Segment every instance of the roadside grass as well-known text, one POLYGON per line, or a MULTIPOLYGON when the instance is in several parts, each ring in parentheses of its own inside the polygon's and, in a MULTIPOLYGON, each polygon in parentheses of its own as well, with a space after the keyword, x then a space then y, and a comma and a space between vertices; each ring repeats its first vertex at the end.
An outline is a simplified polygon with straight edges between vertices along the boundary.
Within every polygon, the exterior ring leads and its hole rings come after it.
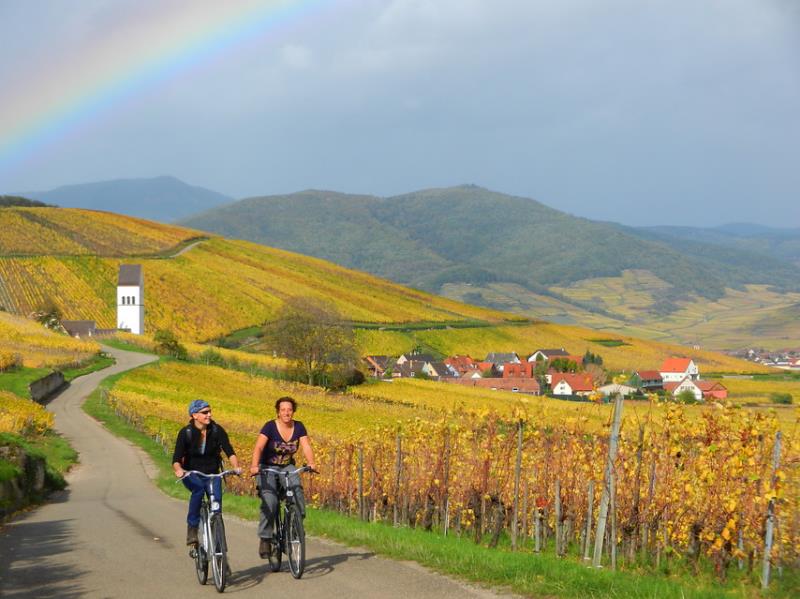
MULTIPOLYGON (((781 577, 776 577, 767 592, 761 592, 753 579, 736 571, 731 572, 726 583, 718 582, 709 566, 694 571, 686 564, 673 559, 656 572, 650 566, 623 571, 593 570, 577 560, 526 551, 510 552, 505 541, 496 550, 455 535, 446 536, 418 529, 398 528, 382 523, 367 523, 329 510, 308 508, 306 526, 309 534, 326 537, 351 546, 363 547, 382 555, 401 560, 413 560, 436 571, 484 586, 498 587, 524 595, 568 598, 705 599, 771 597, 782 598, 796 597, 800 582, 800 575, 788 571, 781 577)), ((104 389, 110 389, 125 372, 105 379, 84 403, 83 409, 106 426, 111 432, 136 444, 148 454, 159 470, 155 483, 166 495, 188 500, 188 491, 174 480, 169 450, 121 419, 104 400, 104 389)), ((225 511, 248 520, 256 520, 260 511, 257 497, 228 494, 224 498, 225 511)))
MULTIPOLYGON (((29 384, 45 376, 54 370, 50 368, 38 368, 22 367, 6 372, 0 372, 0 390, 8 391, 26 399, 30 399, 29 384)), ((114 363, 114 358, 104 354, 98 354, 74 368, 61 369, 67 382, 71 381, 78 377, 106 368, 114 363)))
POLYGON ((8 391, 20 397, 30 399, 30 395, 28 386, 33 382, 45 376, 51 372, 51 369, 45 368, 33 368, 23 367, 6 372, 0 373, 0 390, 8 391))
MULTIPOLYGON (((55 433, 50 432, 40 436, 28 437, 7 433, 0 433, 0 447, 18 447, 22 449, 29 455, 42 458, 46 461, 45 473, 47 489, 63 489, 66 485, 64 478, 65 473, 78 461, 78 454, 68 443, 67 441, 55 433)), ((18 468, 6 461, 0 459, 0 480, 4 480, 5 475, 10 478, 19 474, 18 468)))
POLYGON ((115 363, 114 358, 109 355, 104 353, 99 353, 86 362, 76 367, 61 370, 65 378, 68 382, 85 375, 107 368, 115 363))
POLYGON ((148 354, 152 354, 153 352, 139 346, 114 338, 104 338, 99 342, 103 345, 113 348, 125 351, 129 351, 137 353, 148 354))

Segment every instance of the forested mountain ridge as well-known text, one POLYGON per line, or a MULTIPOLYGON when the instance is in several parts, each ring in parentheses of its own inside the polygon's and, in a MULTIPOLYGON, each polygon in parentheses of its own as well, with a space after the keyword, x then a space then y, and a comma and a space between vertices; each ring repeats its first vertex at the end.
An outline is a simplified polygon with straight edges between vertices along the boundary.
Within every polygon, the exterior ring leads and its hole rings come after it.
POLYGON ((775 258, 734 248, 724 248, 685 238, 682 242, 643 230, 571 216, 530 199, 507 195, 468 185, 449 188, 427 190, 386 198, 311 190, 294 194, 245 199, 181 221, 185 225, 231 237, 246 239, 328 259, 347 266, 362 269, 436 293, 447 283, 513 282, 535 292, 547 294, 551 286, 564 286, 591 278, 620 276, 626 270, 647 270, 670 285, 669 297, 677 300, 691 294, 710 299, 720 298, 727 288, 740 288, 746 284, 767 284, 783 289, 800 288, 800 269, 775 258))

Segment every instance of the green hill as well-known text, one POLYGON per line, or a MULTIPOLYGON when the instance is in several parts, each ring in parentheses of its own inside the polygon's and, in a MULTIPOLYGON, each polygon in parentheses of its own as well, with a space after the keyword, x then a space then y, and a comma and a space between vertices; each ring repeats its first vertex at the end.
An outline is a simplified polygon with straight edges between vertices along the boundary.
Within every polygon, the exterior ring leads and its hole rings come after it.
MULTIPOLYGON (((754 285, 767 286, 784 293, 800 291, 800 269, 786 261, 744 248, 703 243, 703 235, 684 238, 571 216, 527 198, 515 197, 470 185, 428 190, 386 198, 318 191, 245 199, 184 220, 181 224, 233 238, 245 239, 327 259, 349 267, 368 271, 401 283, 468 302, 566 322, 575 322, 663 338, 671 338, 659 323, 701 301, 704 305, 725 300, 733 292, 752 294, 754 285), (590 293, 591 281, 617 279, 606 293, 590 293)), ((695 343, 691 335, 671 339, 695 343)), ((706 321, 710 315, 702 314, 697 321, 706 321)))

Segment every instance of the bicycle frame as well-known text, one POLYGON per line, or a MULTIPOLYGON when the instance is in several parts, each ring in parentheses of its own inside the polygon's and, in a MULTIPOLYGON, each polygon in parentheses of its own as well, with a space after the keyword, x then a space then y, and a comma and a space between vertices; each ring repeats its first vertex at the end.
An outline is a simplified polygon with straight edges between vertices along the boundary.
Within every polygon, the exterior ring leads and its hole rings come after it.
MULTIPOLYGON (((228 470, 218 474, 207 474, 197 471, 187 471, 180 480, 187 476, 195 474, 203 478, 206 486, 201 504, 200 513, 202 530, 199 546, 190 553, 195 559, 199 583, 206 584, 209 560, 211 562, 214 581, 218 591, 222 592, 226 584, 227 550, 220 503, 214 492, 213 478, 222 478, 230 474, 238 474, 237 470, 228 470), (221 527, 221 535, 218 540, 214 532, 221 527)), ((220 485, 220 495, 223 489, 220 485)))
POLYGON ((286 553, 292 575, 298 579, 302 576, 305 565, 305 535, 294 489, 289 485, 289 477, 305 472, 314 470, 308 466, 290 470, 283 470, 269 467, 260 469, 261 474, 275 474, 278 478, 278 502, 274 516, 275 535, 273 553, 270 557, 270 565, 274 571, 280 570, 281 552, 286 553))

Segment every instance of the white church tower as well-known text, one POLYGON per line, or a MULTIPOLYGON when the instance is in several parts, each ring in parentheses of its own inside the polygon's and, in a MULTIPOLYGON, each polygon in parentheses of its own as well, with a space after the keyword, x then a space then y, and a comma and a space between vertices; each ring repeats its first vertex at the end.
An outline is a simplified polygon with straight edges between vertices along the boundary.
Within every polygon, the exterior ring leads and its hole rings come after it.
POLYGON ((120 265, 117 292, 117 329, 129 329, 131 333, 139 335, 144 333, 144 305, 143 294, 144 290, 142 265, 137 265, 120 265))

